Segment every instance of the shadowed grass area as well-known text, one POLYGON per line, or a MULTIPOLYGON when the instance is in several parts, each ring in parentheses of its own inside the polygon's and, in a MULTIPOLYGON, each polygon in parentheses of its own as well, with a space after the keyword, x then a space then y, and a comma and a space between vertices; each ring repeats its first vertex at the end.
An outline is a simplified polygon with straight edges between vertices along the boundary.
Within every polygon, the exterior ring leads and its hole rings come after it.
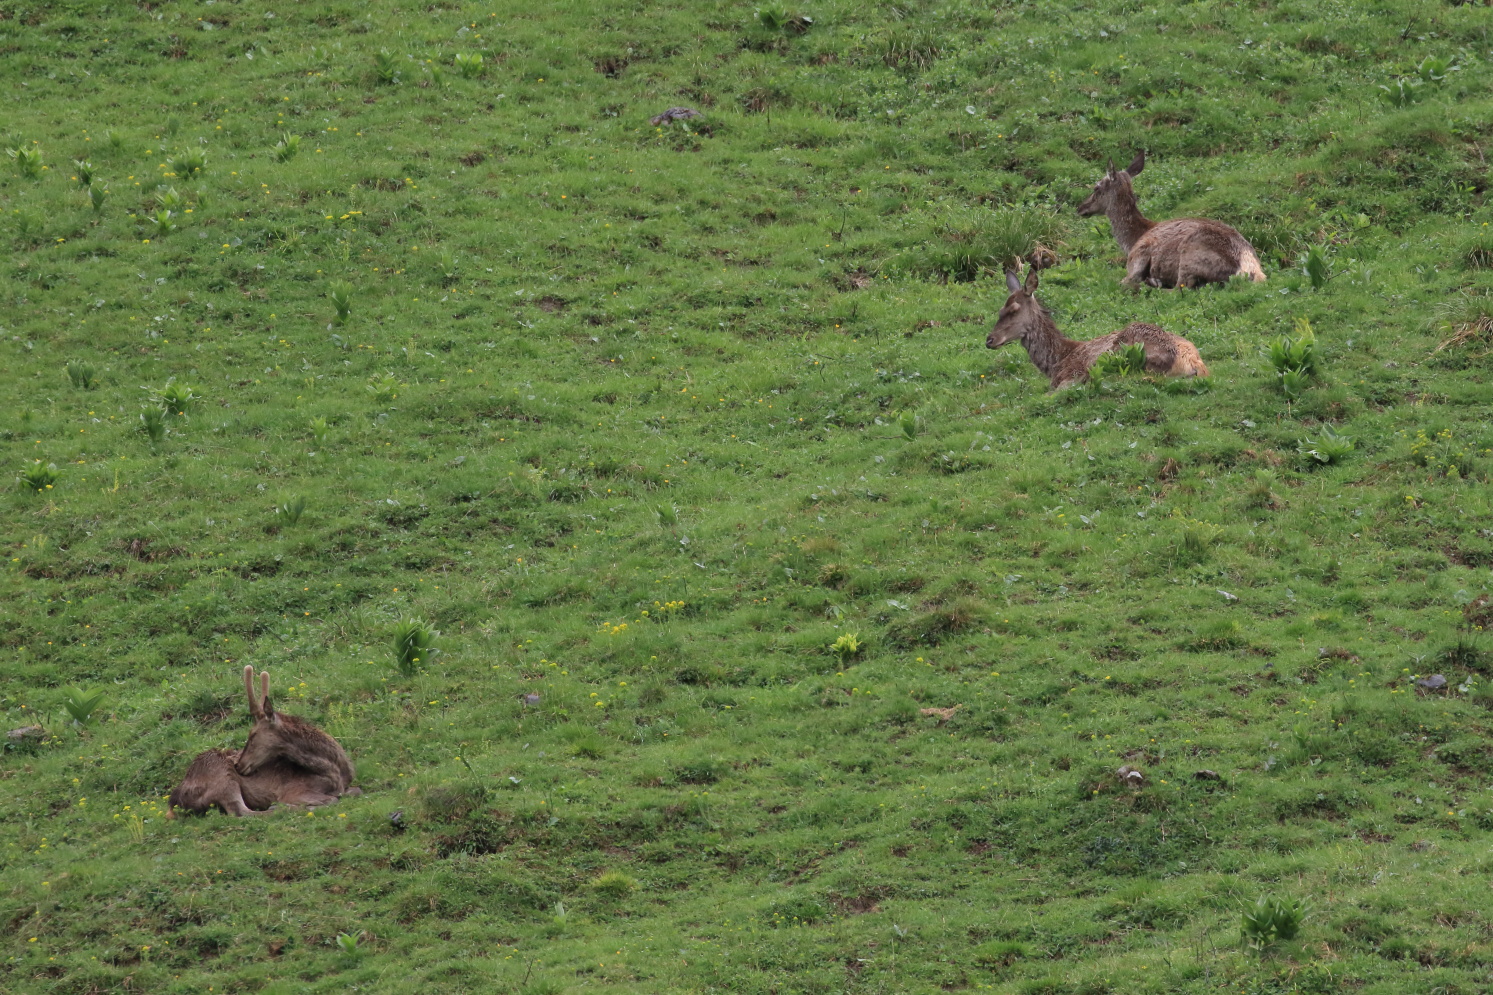
POLYGON ((1493 966, 1486 912, 1490 581, 1487 273, 1488 11, 1475 5, 1267 3, 741 6, 166 2, 118 5, 0 0, 0 77, 13 100, 0 139, 0 375, 3 584, 0 909, 5 991, 855 992, 1156 993, 1481 991, 1493 966), (241 746, 249 728, 238 676, 246 662, 273 673, 277 707, 320 724, 349 750, 366 794, 317 811, 165 821, 164 798, 201 749, 241 746), (1019 349, 985 350, 1011 261, 1042 250, 1042 301, 1078 340, 1149 321, 1196 343, 1213 376, 1201 383, 1123 375, 1054 396, 1019 349), (1212 216, 1252 239, 1270 279, 1187 292, 1128 291, 1108 222, 1073 213, 1106 166, 1148 152, 1135 192, 1147 217, 1212 216), (1284 384, 1268 349, 1312 328, 1315 369, 1284 384), (1292 919, 1300 929, 1243 926, 1246 909, 1292 919), (701 113, 652 125, 671 106, 701 113))

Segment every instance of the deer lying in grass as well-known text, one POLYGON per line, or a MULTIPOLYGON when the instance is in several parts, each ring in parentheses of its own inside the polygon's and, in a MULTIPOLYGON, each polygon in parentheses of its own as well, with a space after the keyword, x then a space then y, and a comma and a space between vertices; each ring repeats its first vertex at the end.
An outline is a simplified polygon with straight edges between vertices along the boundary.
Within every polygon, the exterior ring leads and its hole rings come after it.
POLYGON ((1127 274, 1122 282, 1127 285, 1144 283, 1154 287, 1193 287, 1210 282, 1224 283, 1239 273, 1258 283, 1267 280, 1256 254, 1247 239, 1233 227, 1209 219, 1187 218, 1153 223, 1139 212, 1131 181, 1144 168, 1145 154, 1142 150, 1126 170, 1116 171, 1111 160, 1106 174, 1076 211, 1083 217, 1105 212, 1119 247, 1127 254, 1127 274))
POLYGON ((254 727, 243 750, 207 750, 195 757, 182 782, 169 796, 169 812, 179 809, 199 815, 216 806, 226 814, 239 817, 260 813, 277 803, 311 807, 331 803, 342 795, 361 794, 361 790, 350 785, 355 772, 337 740, 300 718, 275 712, 268 696, 269 674, 261 673, 262 697, 255 698, 252 666, 244 668, 245 688, 254 727))
POLYGON ((235 766, 239 774, 249 777, 262 767, 280 761, 302 769, 315 778, 314 783, 333 798, 346 794, 357 794, 361 791, 351 786, 355 772, 345 752, 333 737, 301 718, 276 712, 269 698, 269 674, 261 671, 261 697, 255 701, 252 666, 246 666, 244 672, 245 687, 254 724, 245 746, 238 757, 235 766))
POLYGON ((1155 324, 1131 323, 1121 330, 1087 341, 1070 340, 1061 334, 1048 311, 1034 296, 1039 281, 1037 271, 1032 270, 1022 286, 1015 271, 1006 271, 1007 285, 1011 292, 987 338, 987 348, 995 349, 1019 339, 1034 365, 1050 378, 1052 390, 1057 390, 1088 381, 1090 369, 1102 354, 1133 344, 1141 345, 1145 352, 1145 368, 1148 372, 1172 376, 1209 376, 1208 371, 1195 346, 1189 340, 1170 334, 1155 324))
POLYGON ((212 749, 200 753, 189 767, 182 783, 169 796, 168 818, 175 818, 177 809, 199 815, 216 806, 226 814, 237 817, 261 814, 277 803, 311 807, 335 801, 337 796, 327 793, 319 777, 284 761, 275 761, 261 767, 252 775, 241 775, 235 766, 242 752, 237 750, 212 749))

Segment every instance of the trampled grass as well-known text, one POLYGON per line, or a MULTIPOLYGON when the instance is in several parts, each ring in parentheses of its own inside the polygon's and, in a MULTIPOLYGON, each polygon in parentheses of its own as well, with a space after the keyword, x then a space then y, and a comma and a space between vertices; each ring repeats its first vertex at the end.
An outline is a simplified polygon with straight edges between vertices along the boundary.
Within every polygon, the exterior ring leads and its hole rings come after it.
POLYGON ((1493 562, 1487 332, 1490 13, 1474 4, 1130 3, 710 5, 172 2, 111 5, 0 0, 5 115, 0 166, 0 474, 5 482, 1 797, 5 990, 18 992, 607 991, 1125 993, 1486 991, 1493 965, 1486 895, 1493 811, 1487 591, 1493 562), (197 751, 244 741, 243 664, 271 671, 279 708, 315 720, 345 744, 367 793, 322 811, 164 821, 164 798, 197 751), (989 353, 983 339, 1004 298, 1003 260, 1041 243, 1057 255, 1038 292, 1072 338, 1151 320, 1196 343, 1214 375, 1206 384, 1119 376, 1055 396, 1016 345, 989 353), (1149 217, 1214 216, 1253 239, 1270 280, 1187 292, 1129 291, 1107 223, 1072 214, 1104 164, 1149 152, 1136 190, 1149 217), (1319 369, 1284 388, 1266 348, 1307 321, 1319 369), (440 638, 398 657, 393 639, 412 624, 440 638), (655 128, 648 119, 675 105, 704 114, 655 128))

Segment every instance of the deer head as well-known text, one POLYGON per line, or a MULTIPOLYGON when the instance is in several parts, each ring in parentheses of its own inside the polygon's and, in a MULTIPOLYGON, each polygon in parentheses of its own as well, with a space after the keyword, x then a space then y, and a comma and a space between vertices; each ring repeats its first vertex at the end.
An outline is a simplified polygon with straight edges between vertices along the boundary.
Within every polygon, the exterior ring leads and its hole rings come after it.
POLYGON ((260 672, 261 694, 256 700, 254 685, 254 669, 252 665, 244 667, 244 678, 250 714, 254 724, 246 743, 238 758, 237 769, 241 774, 250 775, 260 766, 283 752, 285 738, 280 717, 274 710, 268 695, 270 678, 267 672, 260 672))
POLYGON ((1029 273, 1023 286, 1016 271, 1006 270, 1006 280, 1010 295, 1000 311, 995 325, 987 337, 987 347, 994 349, 1024 337, 1039 327, 1040 309, 1033 295, 1039 283, 1038 273, 1034 268, 1029 273))
POLYGON ((1077 212, 1080 216, 1085 217, 1107 212, 1110 206, 1118 196, 1127 198, 1133 202, 1134 196, 1130 180, 1143 170, 1145 162, 1145 154, 1143 150, 1137 154, 1128 168, 1120 171, 1115 170, 1113 160, 1109 161, 1106 175, 1095 184, 1093 190, 1087 199, 1078 207, 1077 212))

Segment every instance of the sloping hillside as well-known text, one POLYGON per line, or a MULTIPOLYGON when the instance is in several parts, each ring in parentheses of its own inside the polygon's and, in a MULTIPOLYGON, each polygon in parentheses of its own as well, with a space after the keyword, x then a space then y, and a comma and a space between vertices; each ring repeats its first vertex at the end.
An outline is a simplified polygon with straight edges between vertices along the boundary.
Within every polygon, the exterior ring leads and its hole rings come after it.
POLYGON ((1493 214, 1484 204, 1493 135, 1488 7, 1436 2, 734 4, 0 2, 0 147, 0 483, 0 706, 11 734, 0 757, 2 989, 18 992, 998 992, 1030 994, 1486 991, 1493 964, 1486 886, 1493 821, 1489 609, 1493 214), (320 810, 165 821, 164 798, 199 750, 242 745, 249 726, 239 673, 247 663, 271 672, 277 707, 318 722, 349 750, 366 794, 320 810), (1006 296, 1002 261, 1041 242, 1057 255, 1037 294, 1075 339, 1151 321, 1194 342, 1213 373, 1207 382, 1116 375, 1054 396, 1017 344, 989 352, 984 339, 1006 296), (1134 190, 1149 217, 1207 216, 1237 226, 1258 250, 1269 280, 1188 291, 1130 290, 1107 220, 1074 214, 1105 166, 1149 154, 1134 190), (1302 925, 1241 936, 1242 913, 1260 898, 1308 906, 1302 925), (397 667, 396 626, 439 632, 434 655, 397 667), (652 125, 671 106, 701 115, 652 125))

